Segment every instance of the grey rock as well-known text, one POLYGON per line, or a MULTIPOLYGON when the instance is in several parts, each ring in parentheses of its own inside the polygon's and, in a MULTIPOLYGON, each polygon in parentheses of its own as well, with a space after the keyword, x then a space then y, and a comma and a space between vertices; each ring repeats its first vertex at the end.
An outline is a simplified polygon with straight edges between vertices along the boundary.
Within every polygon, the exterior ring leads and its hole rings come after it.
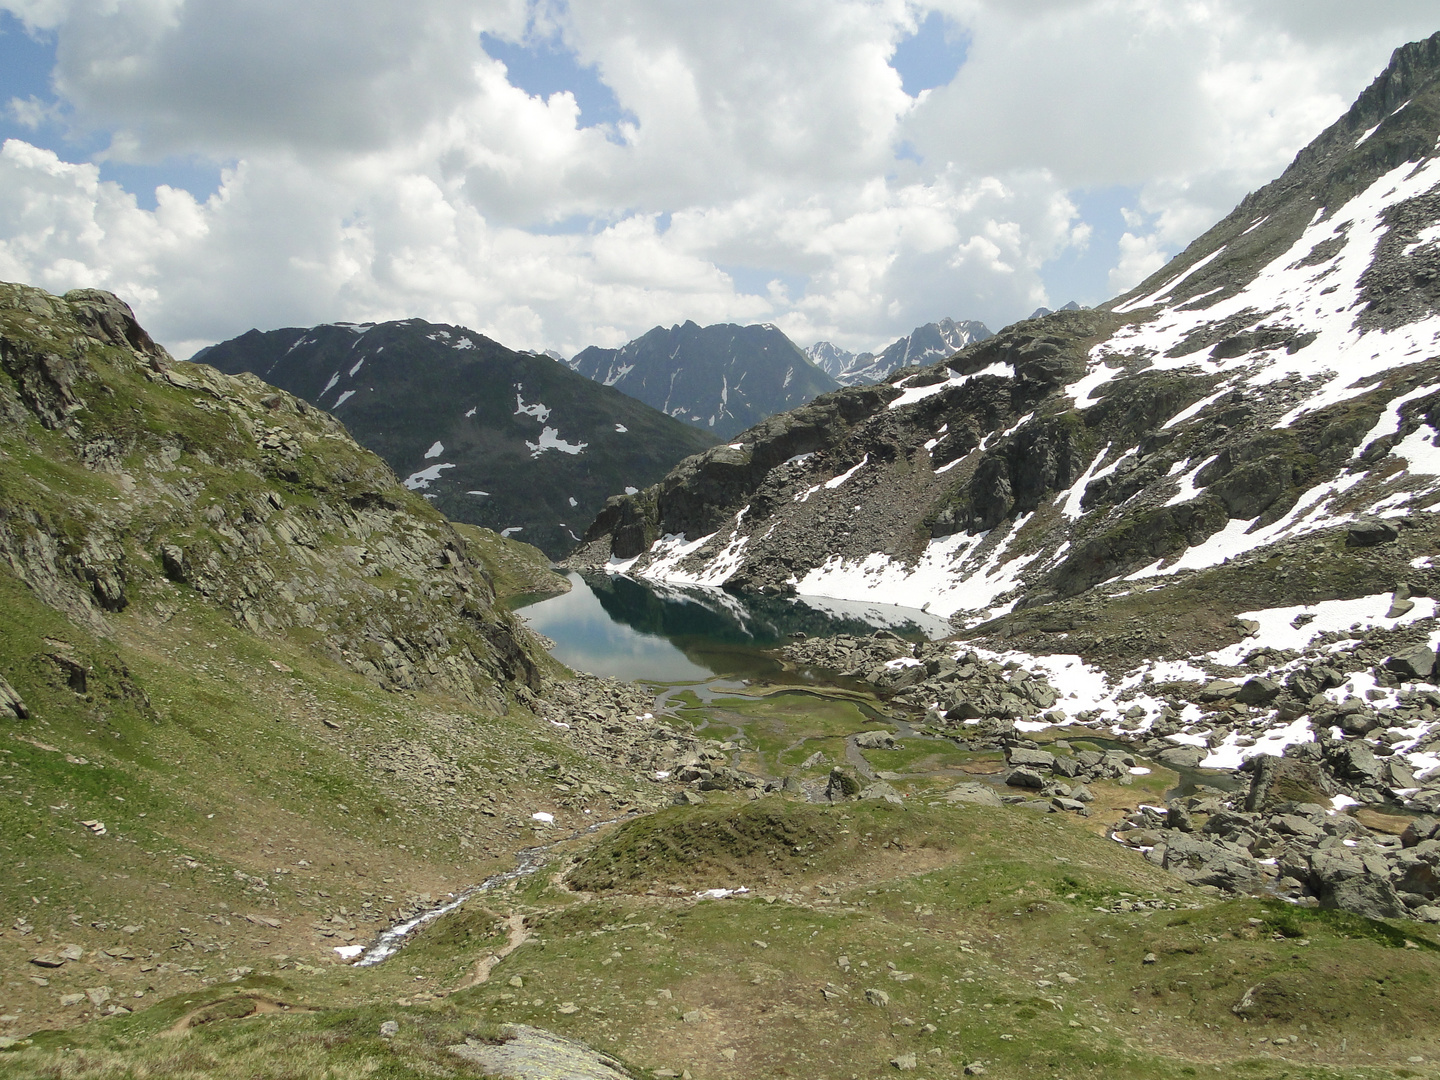
POLYGON ((1240 693, 1242 688, 1240 684, 1228 679, 1216 679, 1206 684, 1199 693, 1199 700, 1203 702, 1213 702, 1230 700, 1237 697, 1240 693))
POLYGON ((890 1003, 890 998, 887 992, 879 989, 867 988, 864 992, 865 1000, 872 1005, 879 1007, 887 1007, 890 1003))
POLYGON ((896 740, 891 732, 880 730, 864 731, 854 737, 854 744, 858 747, 864 749, 894 749, 896 740))
POLYGON ((861 801, 872 800, 885 801, 895 805, 904 806, 903 800, 898 792, 889 784, 882 780, 864 787, 859 796, 861 801))
POLYGON ((1398 529, 1387 521, 1375 518, 1364 518, 1352 524, 1347 531, 1347 542, 1354 546, 1373 546, 1392 541, 1398 538, 1398 529))
POLYGON ((1430 679, 1436 664, 1436 651, 1428 646, 1418 646, 1388 658, 1384 663, 1385 668, 1406 680, 1415 681, 1430 679))
POLYGON ((1208 750, 1200 747, 1185 745, 1168 747, 1160 752, 1155 756, 1162 763, 1180 768, 1197 768, 1208 755, 1208 750))
POLYGON ((1038 770, 1042 769, 1048 771, 1054 768, 1056 758, 1048 752, 1018 748, 1012 748, 1007 753, 1009 764, 1013 767, 1026 767, 1038 770))
POLYGON ((1167 828, 1189 833, 1194 831, 1194 825, 1193 820, 1187 808, 1176 799, 1167 805, 1167 812, 1165 824, 1167 828))
POLYGON ((1004 805, 998 793, 992 786, 978 782, 964 782, 942 795, 946 801, 968 803, 991 806, 999 806, 1004 805))
POLYGON ((380 1024, 379 1033, 382 1038, 390 1038, 397 1034, 399 1030, 398 1022, 392 1020, 388 1020, 380 1024))
POLYGON ((1039 790, 1045 786, 1045 780, 1038 772, 1028 768, 1016 768, 1007 773, 1005 777, 1005 783, 1009 786, 1039 790))
POLYGON ((7 713, 18 719, 25 719, 29 717, 29 710, 19 695, 4 678, 0 675, 0 715, 7 713))
POLYGON ((1327 760, 1338 777, 1345 780, 1362 783, 1382 783, 1382 767, 1369 747, 1359 741, 1348 741, 1333 749, 1327 755, 1327 760))
POLYGON ((1281 694, 1283 687, 1277 681, 1261 676, 1256 676, 1246 681, 1235 699, 1244 704, 1256 706, 1268 705, 1272 702, 1281 694))
POLYGON ((1270 813, 1298 803, 1314 803, 1328 799, 1333 792, 1333 786, 1317 763, 1287 756, 1278 758, 1268 755, 1260 755, 1247 761, 1242 769, 1252 772, 1251 786, 1244 805, 1248 813, 1270 813))
POLYGON ((1426 815, 1411 820, 1401 834, 1402 845, 1406 848, 1413 848, 1420 842, 1431 838, 1440 832, 1440 820, 1432 816, 1426 815))
POLYGON ((448 1047, 451 1053, 477 1066, 486 1074, 515 1080, 630 1080, 631 1075, 619 1061, 578 1041, 526 1025, 514 1024, 504 1027, 505 1042, 498 1045, 483 1044, 476 1040, 448 1047))

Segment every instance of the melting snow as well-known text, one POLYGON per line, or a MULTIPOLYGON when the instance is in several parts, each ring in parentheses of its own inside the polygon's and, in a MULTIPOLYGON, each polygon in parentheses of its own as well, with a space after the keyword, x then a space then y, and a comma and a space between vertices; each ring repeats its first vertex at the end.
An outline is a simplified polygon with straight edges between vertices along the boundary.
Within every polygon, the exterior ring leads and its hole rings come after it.
POLYGON ((860 462, 845 472, 825 482, 823 486, 828 489, 833 490, 839 487, 843 484, 868 463, 868 452, 860 462))
POLYGON ((340 372, 338 371, 331 376, 331 377, 325 386, 317 397, 317 401, 321 398, 337 385, 340 377, 340 372))
POLYGON ((405 487, 411 490, 423 490, 429 487, 430 483, 439 479, 441 471, 448 469, 452 469, 457 466, 451 463, 440 463, 426 468, 410 475, 403 483, 405 487))
POLYGON ((566 454, 577 455, 589 445, 585 442, 569 443, 560 437, 557 429, 546 426, 543 429, 538 441, 533 443, 527 440, 525 444, 531 451, 531 457, 535 458, 546 451, 551 450, 556 450, 566 454))
POLYGON ((1009 364, 998 361, 977 372, 965 375, 953 375, 946 381, 925 386, 905 389, 901 396, 888 404, 890 409, 905 407, 954 387, 960 386, 973 379, 985 376, 1008 376, 1013 372, 1009 364))
POLYGON ((353 390, 348 390, 341 393, 337 399, 332 409, 337 409, 341 406, 353 396, 357 392, 353 390))
POLYGON ((501 530, 500 534, 503 538, 507 538, 516 533, 523 531, 523 527, 508 527, 501 530))
POLYGON ((432 459, 441 455, 444 451, 444 446, 440 441, 435 441, 423 456, 425 460, 432 459))
POLYGON ((617 433, 627 433, 628 429, 625 425, 618 423, 615 424, 615 429, 617 433))
POLYGON ((516 390, 516 407, 514 415, 528 415, 543 424, 547 420, 551 410, 542 403, 538 403, 527 405, 523 400, 523 386, 517 385, 516 390))

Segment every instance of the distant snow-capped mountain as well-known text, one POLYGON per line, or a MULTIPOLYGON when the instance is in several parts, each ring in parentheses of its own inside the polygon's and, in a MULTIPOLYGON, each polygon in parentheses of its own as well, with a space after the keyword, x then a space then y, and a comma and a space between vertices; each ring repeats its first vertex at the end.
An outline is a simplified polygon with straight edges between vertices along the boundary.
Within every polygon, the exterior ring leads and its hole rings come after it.
POLYGON ((878 354, 868 353, 854 354, 827 341, 817 342, 804 351, 813 362, 842 385, 852 386, 880 382, 900 367, 926 365, 942 360, 969 345, 992 336, 990 330, 981 322, 970 320, 958 322, 948 318, 918 327, 910 334, 898 339, 878 354))

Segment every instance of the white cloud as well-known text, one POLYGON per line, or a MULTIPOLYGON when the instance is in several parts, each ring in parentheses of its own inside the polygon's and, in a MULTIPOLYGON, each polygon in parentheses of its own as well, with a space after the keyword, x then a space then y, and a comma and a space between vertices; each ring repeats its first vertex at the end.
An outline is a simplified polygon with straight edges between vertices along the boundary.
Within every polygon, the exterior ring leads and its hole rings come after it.
POLYGON ((970 39, 969 58, 950 85, 910 98, 887 58, 929 8, 894 0, 740 0, 726 5, 677 5, 644 0, 538 7, 523 0, 287 3, 275 0, 0 0, 0 7, 56 35, 59 103, 25 103, 37 133, 62 112, 76 131, 109 135, 109 159, 156 163, 171 155, 196 155, 226 166, 219 190, 206 201, 163 187, 152 212, 90 165, 13 140, 0 155, 0 275, 59 289, 94 284, 120 292, 161 340, 191 346, 250 328, 417 315, 469 325, 515 347, 575 349, 621 342, 657 323, 774 320, 802 344, 823 336, 852 348, 874 348, 919 323, 947 315, 1002 324, 1046 302, 1045 263, 1093 240, 1070 192, 1113 184, 1140 190, 1109 272, 1112 289, 1133 283, 1285 165, 1381 69, 1392 47, 1429 31, 1430 4, 1396 2, 1380 8, 1328 1, 936 0, 970 39), (481 30, 520 44, 549 34, 599 73, 631 120, 586 127, 574 93, 531 96, 480 44, 481 30), (775 284, 747 294, 723 267, 752 267, 775 284), (922 160, 896 157, 909 142, 922 160))

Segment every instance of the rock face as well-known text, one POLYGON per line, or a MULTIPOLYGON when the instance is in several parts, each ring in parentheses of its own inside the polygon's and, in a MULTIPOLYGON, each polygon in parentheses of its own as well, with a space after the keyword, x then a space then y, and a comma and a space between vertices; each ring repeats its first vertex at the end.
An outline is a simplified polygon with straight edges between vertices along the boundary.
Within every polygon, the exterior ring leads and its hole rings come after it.
MULTIPOLYGON (((0 284, 0 414, 5 417, 0 473, 6 495, 0 514, 0 561, 44 603, 104 633, 108 616, 136 605, 159 614, 194 596, 258 635, 300 633, 337 660, 387 688, 437 688, 496 710, 539 687, 538 642, 495 602, 493 587, 470 543, 329 415, 250 376, 228 377, 209 367, 175 362, 137 325, 129 309, 111 294, 82 289, 59 297, 22 285, 0 284)), ((58 651, 53 661, 76 693, 85 693, 85 670, 58 651)), ((0 707, 23 716, 24 702, 0 689, 0 707)))
POLYGON ((1237 611, 1389 590, 1395 580, 1407 527, 1430 528, 1417 511, 1440 486, 1436 439, 1440 391, 1434 314, 1440 310, 1440 157, 1440 37, 1398 49, 1388 70, 1275 181, 1256 193, 1138 289, 1096 309, 1061 311, 1016 324, 934 366, 896 371, 879 385, 842 389, 746 431, 724 446, 683 462, 656 486, 609 505, 588 530, 578 565, 638 557, 630 572, 659 579, 684 577, 741 590, 794 591, 915 606, 975 623, 1015 607, 1009 623, 1033 631, 1050 616, 1039 611, 1119 577, 1142 574, 1161 587, 1210 571, 1237 611), (1290 560, 1287 573, 1261 573, 1257 568, 1277 556, 1290 560))
POLYGON ((451 519, 480 525, 535 545, 556 559, 571 549, 610 496, 654 483, 681 459, 712 444, 713 439, 631 398, 581 377, 550 358, 512 351, 471 330, 416 319, 372 325, 341 324, 250 333, 201 351, 193 359, 234 375, 246 371, 339 417, 356 440, 385 459, 408 487, 429 499, 451 519))
POLYGON ((569 361, 575 371, 725 440, 773 414, 794 408, 836 387, 839 383, 820 369, 775 326, 723 324, 702 327, 690 321, 669 328, 659 327, 615 350, 590 346, 569 361))
POLYGON ((882 381, 901 367, 927 366, 946 359, 967 346, 993 336, 983 323, 972 320, 957 321, 947 318, 915 328, 910 334, 897 340, 878 354, 867 353, 853 354, 826 341, 817 342, 805 350, 806 355, 818 366, 843 386, 863 385, 882 381))

